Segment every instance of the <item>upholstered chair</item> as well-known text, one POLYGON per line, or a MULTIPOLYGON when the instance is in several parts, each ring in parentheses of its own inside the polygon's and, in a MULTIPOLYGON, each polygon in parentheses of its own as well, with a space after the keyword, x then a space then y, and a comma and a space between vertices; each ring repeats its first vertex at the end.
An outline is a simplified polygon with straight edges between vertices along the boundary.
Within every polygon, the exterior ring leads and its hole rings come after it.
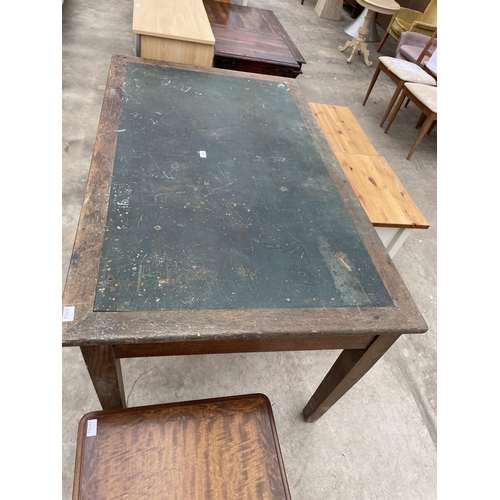
POLYGON ((402 7, 394 14, 382 39, 376 51, 379 53, 390 34, 396 41, 399 41, 401 34, 408 31, 419 33, 431 36, 437 28, 437 0, 431 0, 423 13, 415 10, 402 7))
MULTIPOLYGON (((409 61, 415 63, 428 43, 431 37, 420 33, 412 32, 407 32, 402 33, 397 45, 395 54, 395 58, 409 61)), ((429 59, 429 56, 425 55, 421 61, 421 65, 423 68, 429 59)), ((431 54, 436 50, 436 46, 432 45, 428 48, 431 54)))
POLYGON ((402 91, 405 83, 409 82, 432 86, 437 86, 437 79, 430 72, 424 71, 422 61, 425 56, 428 60, 431 55, 430 48, 434 47, 433 53, 437 48, 437 29, 428 40, 424 48, 420 50, 420 54, 414 63, 409 61, 399 59, 395 57, 384 56, 380 57, 364 99, 362 105, 365 105, 378 77, 381 72, 387 76, 396 84, 396 88, 379 125, 382 127, 398 97, 402 91))
POLYGON ((387 133, 403 103, 404 99, 408 99, 416 105, 421 110, 421 115, 416 125, 420 131, 407 157, 408 161, 424 136, 432 130, 437 122, 437 86, 432 86, 416 83, 410 83, 406 82, 399 99, 395 106, 392 114, 388 122, 384 132, 387 133))

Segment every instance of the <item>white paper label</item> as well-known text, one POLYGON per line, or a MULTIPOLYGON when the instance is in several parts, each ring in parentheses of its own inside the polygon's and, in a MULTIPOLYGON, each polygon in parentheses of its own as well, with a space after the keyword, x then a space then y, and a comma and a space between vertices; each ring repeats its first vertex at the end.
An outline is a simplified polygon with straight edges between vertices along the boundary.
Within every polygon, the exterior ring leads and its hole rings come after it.
POLYGON ((69 307, 64 307, 62 321, 65 322, 70 322, 74 320, 74 316, 75 306, 67 306, 69 307))
POLYGON ((96 436, 97 430, 97 419, 92 419, 87 421, 87 431, 86 435, 87 437, 96 436))
POLYGON ((199 153, 201 158, 205 158, 207 157, 206 155, 206 151, 200 151, 199 153))

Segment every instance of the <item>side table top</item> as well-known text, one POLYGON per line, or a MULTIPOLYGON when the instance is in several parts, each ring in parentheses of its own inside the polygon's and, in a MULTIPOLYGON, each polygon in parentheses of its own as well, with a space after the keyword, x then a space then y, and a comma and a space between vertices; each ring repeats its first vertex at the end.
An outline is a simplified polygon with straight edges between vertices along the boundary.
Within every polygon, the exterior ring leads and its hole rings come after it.
POLYGON ((267 397, 261 394, 240 396, 112 410, 92 412, 82 418, 79 424, 73 497, 82 500, 98 498, 102 500, 121 497, 142 498, 146 490, 148 498, 188 498, 192 500, 211 498, 258 498, 262 500, 291 500, 270 402, 267 397))
POLYGON ((356 0, 360 5, 373 11, 378 13, 392 15, 400 9, 400 5, 393 0, 356 0))

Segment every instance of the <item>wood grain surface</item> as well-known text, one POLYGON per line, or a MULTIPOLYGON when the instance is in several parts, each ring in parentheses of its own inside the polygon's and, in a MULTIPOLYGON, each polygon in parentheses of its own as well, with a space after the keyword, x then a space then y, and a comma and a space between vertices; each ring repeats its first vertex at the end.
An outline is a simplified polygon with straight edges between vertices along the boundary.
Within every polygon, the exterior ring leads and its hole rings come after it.
POLYGON ((215 0, 203 0, 210 23, 225 25, 232 28, 243 29, 263 34, 269 33, 282 36, 286 42, 296 61, 300 64, 306 63, 304 58, 272 10, 257 8, 253 7, 220 2, 215 0))
POLYGON ((272 10, 219 2, 214 0, 203 0, 216 41, 214 59, 214 67, 249 72, 295 78, 302 73, 301 66, 306 62, 298 49, 272 10))
POLYGON ((428 228, 429 224, 384 157, 380 156, 348 107, 314 103, 309 104, 344 172, 373 225, 381 227, 420 228, 428 228))
POLYGON ((202 0, 142 0, 134 4, 132 29, 133 33, 200 43, 214 45, 215 41, 202 0))
POLYGON ((210 67, 213 65, 214 51, 214 45, 182 40, 166 38, 144 35, 140 35, 141 39, 141 57, 148 59, 161 60, 205 67, 210 67))
POLYGON ((257 60, 268 63, 273 63, 286 66, 300 70, 300 67, 282 36, 270 33, 260 33, 231 27, 213 23, 212 27, 216 41, 214 56, 224 57, 238 57, 242 59, 253 60, 257 60))
POLYGON ((407 191, 393 171, 385 158, 380 156, 360 155, 340 153, 335 153, 339 162, 374 226, 387 227, 397 227, 428 228, 429 224, 407 191))
POLYGON ((314 103, 310 102, 309 104, 316 118, 334 153, 342 153, 366 155, 378 155, 378 153, 348 107, 325 104, 314 103))
POLYGON ((83 417, 79 426, 75 467, 73 500, 143 499, 204 500, 211 498, 219 500, 289 500, 290 496, 270 402, 265 395, 256 394, 208 400, 131 408, 126 410, 93 412, 83 417), (87 436, 88 421, 96 427, 95 435, 87 436))

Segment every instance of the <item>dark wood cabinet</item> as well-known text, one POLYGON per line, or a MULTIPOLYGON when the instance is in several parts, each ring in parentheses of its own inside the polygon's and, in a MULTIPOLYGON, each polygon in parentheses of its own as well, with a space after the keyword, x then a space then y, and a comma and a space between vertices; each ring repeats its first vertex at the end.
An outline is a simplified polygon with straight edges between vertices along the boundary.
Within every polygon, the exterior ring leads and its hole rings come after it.
POLYGON ((215 38, 214 67, 291 78, 295 78, 302 73, 301 66, 306 62, 290 38, 274 13, 270 10, 219 2, 214 0, 203 0, 215 38))

